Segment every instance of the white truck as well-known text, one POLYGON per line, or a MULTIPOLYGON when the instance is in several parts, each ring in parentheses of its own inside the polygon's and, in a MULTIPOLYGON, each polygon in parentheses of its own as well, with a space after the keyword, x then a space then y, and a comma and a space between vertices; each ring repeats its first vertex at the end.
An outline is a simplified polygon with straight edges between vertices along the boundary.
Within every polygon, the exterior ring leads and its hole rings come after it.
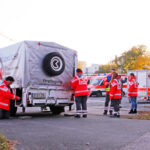
POLYGON ((75 70, 77 66, 77 55, 76 51, 70 49, 55 43, 49 42, 24 41, 4 48, 0 48, 0 68, 3 73, 3 79, 8 76, 14 76, 15 81, 11 87, 14 93, 20 97, 21 97, 21 100, 15 102, 15 106, 10 110, 14 113, 16 113, 17 107, 22 107, 24 113, 26 107, 49 107, 53 113, 58 114, 64 111, 64 106, 70 106, 74 103, 73 98, 73 92, 71 89, 70 85, 72 78, 75 74, 75 70))
MULTIPOLYGON (((127 73, 128 77, 130 73, 134 73, 134 74, 136 77, 137 81, 139 85, 138 86, 138 97, 141 98, 145 99, 150 100, 150 71, 148 70, 129 70, 127 73)), ((128 88, 129 86, 129 80, 128 82, 128 88)))

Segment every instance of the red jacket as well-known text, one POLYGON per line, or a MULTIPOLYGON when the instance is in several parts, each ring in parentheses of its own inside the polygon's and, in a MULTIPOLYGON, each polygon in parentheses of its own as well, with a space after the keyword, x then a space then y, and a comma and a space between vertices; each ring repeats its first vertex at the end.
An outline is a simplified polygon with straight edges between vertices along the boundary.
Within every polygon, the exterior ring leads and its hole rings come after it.
POLYGON ((128 95, 129 96, 133 97, 137 97, 138 95, 138 84, 136 80, 136 77, 134 77, 130 79, 129 82, 128 95))
POLYGON ((16 99, 17 101, 18 97, 11 93, 10 90, 10 89, 6 80, 4 80, 0 85, 0 109, 2 109, 9 110, 10 106, 10 100, 12 99, 16 99))
POLYGON ((122 87, 121 81, 119 76, 117 77, 115 78, 117 79, 112 80, 110 88, 110 95, 109 93, 110 99, 121 99, 121 85, 122 87))
POLYGON ((71 85, 72 89, 76 90, 75 91, 75 97, 79 96, 83 96, 91 94, 90 93, 87 87, 87 79, 86 79, 82 77, 82 73, 78 73, 73 79, 71 85))

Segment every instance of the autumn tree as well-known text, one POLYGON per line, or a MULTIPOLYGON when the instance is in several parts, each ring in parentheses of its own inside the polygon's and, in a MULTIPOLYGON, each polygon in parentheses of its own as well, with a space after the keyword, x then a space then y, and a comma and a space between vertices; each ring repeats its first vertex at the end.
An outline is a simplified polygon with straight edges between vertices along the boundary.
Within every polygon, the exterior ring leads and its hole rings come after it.
POLYGON ((150 70, 150 54, 147 50, 147 47, 144 45, 140 45, 138 46, 134 46, 130 49, 121 54, 122 55, 118 57, 116 56, 114 60, 113 60, 109 63, 108 64, 100 65, 99 69, 100 70, 96 72, 99 73, 106 73, 110 72, 111 68, 115 68, 117 72, 122 73, 126 73, 128 69, 129 70, 142 70, 147 69, 145 70, 150 70))
POLYGON ((150 58, 150 57, 147 53, 146 48, 147 50, 146 46, 142 45, 138 46, 135 46, 133 47, 129 50, 125 52, 119 57, 117 57, 114 61, 118 69, 121 68, 123 73, 126 73, 128 69, 129 70, 137 70, 148 69, 150 58))
POLYGON ((113 68, 117 69, 117 67, 115 63, 113 62, 109 62, 109 63, 104 65, 100 65, 99 70, 95 72, 98 73, 109 73, 112 68, 113 68))
POLYGON ((78 66, 76 66, 84 71, 82 72, 86 72, 86 62, 82 61, 78 61, 78 66))

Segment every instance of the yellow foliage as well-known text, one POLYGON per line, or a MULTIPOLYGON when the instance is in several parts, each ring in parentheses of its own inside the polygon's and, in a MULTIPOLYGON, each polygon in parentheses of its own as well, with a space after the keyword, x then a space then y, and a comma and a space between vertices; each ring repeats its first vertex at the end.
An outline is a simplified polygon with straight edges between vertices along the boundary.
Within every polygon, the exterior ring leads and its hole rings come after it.
POLYGON ((142 70, 143 69, 150 70, 150 57, 148 56, 138 56, 138 57, 135 62, 133 66, 133 69, 136 70, 142 70))
POLYGON ((138 54, 138 48, 135 46, 133 47, 132 48, 133 53, 138 54))
POLYGON ((83 71, 86 67, 86 62, 82 61, 78 61, 78 68, 82 69, 83 71))

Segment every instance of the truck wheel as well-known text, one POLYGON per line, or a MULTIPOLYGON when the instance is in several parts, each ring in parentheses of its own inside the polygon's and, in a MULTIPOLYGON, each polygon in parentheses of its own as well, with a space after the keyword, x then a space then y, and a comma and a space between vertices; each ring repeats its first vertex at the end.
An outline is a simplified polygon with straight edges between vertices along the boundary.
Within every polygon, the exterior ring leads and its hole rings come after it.
POLYGON ((102 92, 101 91, 97 91, 96 96, 98 97, 102 97, 102 92))
POLYGON ((12 116, 12 117, 16 116, 17 108, 18 107, 14 107, 10 108, 10 116, 12 116))
POLYGON ((51 112, 55 115, 59 115, 60 113, 64 112, 64 106, 57 106, 59 107, 55 106, 50 106, 50 108, 51 112))
POLYGON ((51 53, 50 53, 45 56, 43 60, 42 67, 45 73, 50 76, 60 75, 64 70, 65 68, 65 62, 63 58, 59 53, 55 52, 51 53))

